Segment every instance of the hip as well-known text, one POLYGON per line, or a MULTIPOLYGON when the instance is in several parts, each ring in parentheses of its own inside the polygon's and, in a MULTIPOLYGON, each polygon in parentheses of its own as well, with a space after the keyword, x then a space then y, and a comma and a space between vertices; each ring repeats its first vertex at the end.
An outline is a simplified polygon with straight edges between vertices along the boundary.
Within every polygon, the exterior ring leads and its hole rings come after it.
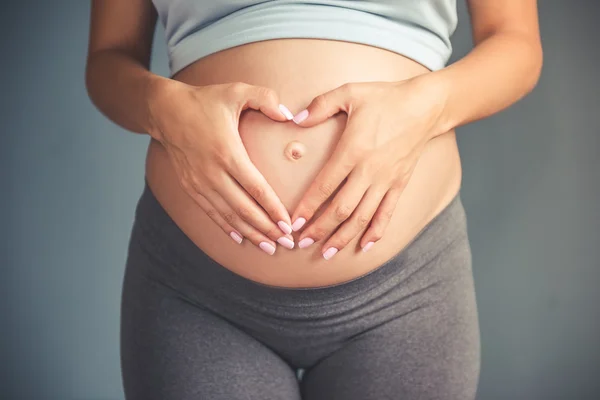
MULTIPOLYGON (((234 326, 270 347, 292 365, 304 368, 333 353, 355 338, 373 336, 379 343, 382 335, 389 337, 391 346, 409 343, 417 349, 426 349, 446 341, 445 349, 452 349, 460 342, 462 347, 456 351, 461 358, 477 344, 477 321, 471 250, 468 238, 466 214, 459 194, 418 233, 399 253, 362 276, 343 282, 326 286, 300 288, 270 286, 246 278, 222 266, 192 242, 163 209, 146 182, 142 195, 138 203, 128 252, 123 292, 123 310, 125 331, 136 330, 145 335, 170 326, 172 315, 182 311, 186 321, 210 314, 213 321, 215 315, 230 327, 234 326), (421 346, 413 342, 415 332, 426 344, 421 346), (407 334, 406 340, 398 340, 407 334)), ((204 327, 214 327, 215 322, 204 326, 196 334, 205 339, 204 327)), ((177 327, 175 343, 181 343, 181 330, 177 327)), ((439 365, 438 353, 434 365, 439 365)))

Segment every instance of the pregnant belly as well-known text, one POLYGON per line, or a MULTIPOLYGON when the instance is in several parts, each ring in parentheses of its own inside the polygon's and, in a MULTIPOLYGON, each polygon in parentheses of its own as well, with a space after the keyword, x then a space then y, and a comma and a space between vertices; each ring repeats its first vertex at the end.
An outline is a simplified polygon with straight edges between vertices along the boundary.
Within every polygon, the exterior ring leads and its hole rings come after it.
MULTIPOLYGON (((451 131, 432 140, 428 143, 399 202, 384 236, 369 252, 363 253, 359 246, 360 234, 330 260, 323 260, 321 249, 323 242, 318 242, 304 249, 295 248, 290 250, 278 245, 274 255, 268 255, 246 240, 240 245, 231 240, 179 186, 176 174, 163 147, 151 139, 146 165, 146 175, 151 189, 172 219, 200 249, 224 267, 246 278, 268 285, 286 287, 316 287, 341 283, 370 272, 401 251, 420 230, 449 203, 460 187, 461 170, 455 134, 451 131)), ((238 81, 274 88, 279 94, 281 102, 295 113, 304 108, 314 96, 349 82, 370 81, 397 81, 428 72, 421 64, 387 51, 353 43, 319 40, 288 39, 254 43, 227 50, 198 61, 180 72, 173 78, 195 86, 238 81)), ((346 115, 341 113, 313 128, 300 128, 292 122, 276 123, 257 111, 246 111, 240 119, 239 132, 249 157, 273 188, 291 214, 305 192, 333 151, 345 127, 346 115)), ((296 245, 299 233, 293 233, 296 245)))

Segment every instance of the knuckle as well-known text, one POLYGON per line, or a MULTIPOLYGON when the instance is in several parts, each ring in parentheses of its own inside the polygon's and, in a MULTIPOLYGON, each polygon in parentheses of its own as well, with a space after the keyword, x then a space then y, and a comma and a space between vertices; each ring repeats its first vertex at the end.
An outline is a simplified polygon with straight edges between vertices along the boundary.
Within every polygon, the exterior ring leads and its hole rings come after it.
POLYGON ((220 182, 220 176, 216 174, 212 174, 207 176, 206 181, 206 189, 205 191, 215 192, 219 193, 218 192, 217 188, 221 186, 223 182, 220 182))
POLYGON ((370 241, 377 241, 381 239, 383 235, 379 232, 374 232, 371 234, 371 238, 370 241))
POLYGON ((369 177, 372 176, 372 171, 371 166, 367 163, 362 163, 356 168, 355 172, 358 179, 364 179, 369 177))
POLYGON ((195 174, 191 176, 190 182, 191 188, 192 188, 194 192, 199 192, 199 189, 203 187, 203 183, 201 179, 195 174))
POLYGON ((206 212, 206 213, 211 219, 216 221, 218 218, 218 213, 215 208, 210 208, 204 211, 206 212))
POLYGON ((356 168, 360 168, 360 164, 365 155, 365 146, 347 146, 346 151, 345 158, 346 162, 345 167, 356 168))
POLYGON ((303 217, 308 221, 309 220, 313 218, 317 213, 318 207, 313 205, 307 205, 303 207, 302 212, 303 217))
POLYGON ((253 220, 254 213, 249 209, 245 206, 242 206, 237 209, 237 213, 241 219, 248 222, 253 220))
POLYGON ((346 97, 350 99, 354 99, 356 95, 357 87, 356 83, 351 83, 350 82, 343 84, 342 87, 341 87, 346 97))
POLYGON ((265 87, 259 87, 258 92, 259 96, 268 102, 273 103, 277 102, 278 100, 276 93, 273 89, 265 87))
POLYGON ((353 88, 354 86, 352 83, 348 82, 346 83, 345 83, 339 88, 343 89, 341 90, 347 94, 351 94, 353 92, 353 88))
POLYGON ((347 235, 343 235, 341 236, 336 238, 335 241, 336 245, 333 246, 337 248, 340 250, 346 246, 348 245, 351 240, 351 237, 347 235))
POLYGON ((242 82, 234 82, 229 85, 229 91, 232 95, 236 97, 240 97, 243 96, 246 91, 248 86, 246 83, 242 82))
POLYGON ((372 241, 376 241, 381 239, 383 235, 383 231, 378 227, 374 227, 369 233, 369 240, 372 241))
POLYGON ((243 156, 239 156, 233 153, 230 149, 228 154, 222 157, 220 161, 222 168, 219 172, 215 170, 215 176, 218 176, 219 173, 227 173, 235 175, 247 170, 248 166, 247 161, 243 156))
POLYGON ((372 188, 373 192, 373 194, 378 200, 379 198, 379 203, 381 206, 381 203, 385 197, 386 194, 391 191, 390 196, 394 194, 394 193, 391 189, 386 186, 378 186, 372 188))
POLYGON ((249 187, 248 191, 251 196, 252 197, 256 200, 260 202, 264 197, 265 195, 265 190, 262 186, 258 185, 253 185, 249 187))
MULTIPOLYGON (((215 146, 212 162, 213 160, 216 164, 222 168, 229 169, 237 165, 236 157, 234 156, 233 152, 229 143, 224 142, 224 143, 215 146)), ((207 175, 212 177, 216 176, 215 172, 207 175)))
POLYGON ((400 180, 396 179, 395 178, 390 186, 390 191, 399 191, 402 189, 402 185, 400 180))
POLYGON ((202 187, 196 176, 195 178, 193 175, 182 181, 182 186, 186 191, 189 195, 194 196, 199 193, 199 188, 202 187))
POLYGON ((395 181, 394 188, 395 188, 399 189, 404 187, 405 185, 405 178, 404 174, 399 174, 396 179, 395 181))
POLYGON ((327 107, 327 99, 325 95, 324 94, 320 94, 313 99, 313 106, 319 109, 326 109, 327 107))
POLYGON ((329 198, 333 192, 335 188, 330 183, 326 182, 320 182, 317 186, 317 190, 320 195, 325 199, 329 198))
POLYGON ((381 217, 375 220, 374 220, 371 229, 372 227, 372 235, 376 240, 380 239, 383 235, 385 231, 389 221, 381 217))
POLYGON ((180 178, 179 181, 180 186, 187 192, 189 193, 192 191, 192 187, 190 182, 185 178, 180 178))
POLYGON ((391 220, 392 217, 395 210, 390 208, 390 209, 383 210, 381 214, 382 219, 387 222, 391 220))
POLYGON ((235 223, 236 217, 235 213, 231 211, 225 211, 227 212, 223 212, 222 215, 223 219, 229 224, 232 225, 235 223))
POLYGON ((350 215, 352 211, 352 210, 348 205, 344 204, 338 204, 334 209, 334 213, 335 219, 339 221, 343 221, 347 219, 350 215))
POLYGON ((410 169, 406 168, 402 168, 398 176, 399 185, 403 188, 408 181, 410 176, 410 169))
POLYGON ((356 216, 356 224, 357 224, 359 228, 363 228, 367 226, 370 220, 371 219, 367 216, 363 214, 356 216))
POLYGON ((275 205, 271 206, 270 205, 266 208, 264 208, 267 213, 267 215, 271 216, 274 218, 282 219, 279 217, 280 213, 280 211, 275 205))

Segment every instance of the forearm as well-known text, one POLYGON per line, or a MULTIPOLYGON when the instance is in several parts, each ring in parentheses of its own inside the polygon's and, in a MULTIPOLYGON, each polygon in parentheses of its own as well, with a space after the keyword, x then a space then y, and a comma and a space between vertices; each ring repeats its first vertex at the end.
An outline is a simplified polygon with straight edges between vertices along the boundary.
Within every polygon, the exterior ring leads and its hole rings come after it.
POLYGON ((429 85, 437 87, 437 93, 441 93, 442 110, 433 136, 438 136, 460 126, 492 115, 508 107, 529 93, 536 85, 540 75, 542 64, 542 47, 523 35, 509 31, 492 35, 478 44, 470 53, 460 60, 443 69, 424 75, 429 85))
POLYGON ((163 85, 171 80, 152 73, 143 65, 130 56, 117 50, 105 50, 96 52, 89 57, 86 70, 86 85, 89 96, 96 107, 108 118, 120 126, 132 132, 149 134, 151 123, 150 107, 149 103, 156 92, 158 86, 163 85))

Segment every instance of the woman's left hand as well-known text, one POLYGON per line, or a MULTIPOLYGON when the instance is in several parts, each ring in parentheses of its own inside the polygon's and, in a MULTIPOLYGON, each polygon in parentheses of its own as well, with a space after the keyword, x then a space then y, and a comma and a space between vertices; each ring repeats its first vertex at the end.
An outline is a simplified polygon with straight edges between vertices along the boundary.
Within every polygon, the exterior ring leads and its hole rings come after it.
POLYGON ((303 248, 326 237, 335 232, 324 244, 321 250, 325 259, 331 258, 335 253, 343 248, 371 222, 359 243, 364 252, 381 238, 392 216, 400 196, 410 179, 419 158, 427 142, 436 135, 443 108, 442 89, 436 85, 430 84, 425 74, 417 77, 398 82, 380 82, 348 83, 314 98, 307 109, 297 114, 293 121, 304 128, 321 123, 340 111, 347 113, 346 127, 332 155, 309 188, 292 214, 293 228, 296 232, 315 214, 317 210, 340 186, 346 180, 324 212, 302 232, 299 238, 299 247, 303 248))

